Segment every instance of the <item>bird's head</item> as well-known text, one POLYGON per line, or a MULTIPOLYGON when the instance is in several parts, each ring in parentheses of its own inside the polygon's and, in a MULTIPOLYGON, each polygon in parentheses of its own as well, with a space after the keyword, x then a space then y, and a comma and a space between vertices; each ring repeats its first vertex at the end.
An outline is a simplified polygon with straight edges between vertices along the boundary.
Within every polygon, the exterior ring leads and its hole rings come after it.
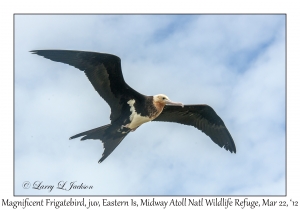
POLYGON ((183 106, 181 107, 185 106, 181 103, 171 101, 166 95, 162 94, 158 94, 158 95, 153 96, 154 103, 158 103, 164 105, 183 106))

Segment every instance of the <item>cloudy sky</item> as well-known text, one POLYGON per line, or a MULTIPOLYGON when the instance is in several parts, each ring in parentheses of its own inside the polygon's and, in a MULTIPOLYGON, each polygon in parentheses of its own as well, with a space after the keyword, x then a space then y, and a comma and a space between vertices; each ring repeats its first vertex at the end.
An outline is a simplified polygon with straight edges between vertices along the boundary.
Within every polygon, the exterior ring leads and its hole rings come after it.
POLYGON ((15 186, 15 195, 284 195, 286 187, 285 90, 285 15, 15 15, 15 186), (51 61, 36 55, 32 55, 29 51, 39 49, 65 49, 103 52, 117 55, 121 58, 124 78, 129 85, 145 95, 166 94, 171 100, 189 104, 209 104, 224 121, 236 144, 237 154, 232 154, 211 141, 209 137, 193 127, 173 123, 153 122, 147 123, 128 135, 109 157, 103 163, 97 164, 103 152, 101 141, 90 141, 69 140, 69 136, 109 123, 110 108, 93 88, 84 73, 68 65, 51 61), (54 185, 55 189, 60 181, 67 182, 66 186, 74 180, 78 186, 82 183, 93 188, 82 190, 64 190, 32 189, 32 185, 39 182, 44 186, 54 185), (24 182, 30 182, 31 186, 28 190, 23 188, 24 182))

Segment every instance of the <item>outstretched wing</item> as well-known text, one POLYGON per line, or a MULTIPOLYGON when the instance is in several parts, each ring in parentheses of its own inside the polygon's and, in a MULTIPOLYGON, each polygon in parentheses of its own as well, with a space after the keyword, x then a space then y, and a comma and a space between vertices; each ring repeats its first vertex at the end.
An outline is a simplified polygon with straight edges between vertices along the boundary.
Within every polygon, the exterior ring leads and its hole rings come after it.
POLYGON ((165 106, 161 114, 155 119, 152 121, 161 121, 174 122, 183 124, 193 126, 200 130, 210 137, 213 141, 221 147, 223 147, 231 152, 236 153, 236 148, 233 140, 223 121, 210 106, 206 105, 187 105, 182 108, 178 106, 165 106))
POLYGON ((119 117, 121 113, 122 105, 127 102, 126 99, 134 97, 135 98, 143 97, 142 95, 130 87, 124 80, 122 73, 121 66, 121 62, 120 58, 114 55, 102 53, 90 52, 79 51, 63 50, 33 50, 32 53, 42 56, 53 61, 65 63, 75 67, 85 72, 86 75, 96 90, 104 100, 108 103, 111 108, 111 114, 110 119, 113 121, 119 117))

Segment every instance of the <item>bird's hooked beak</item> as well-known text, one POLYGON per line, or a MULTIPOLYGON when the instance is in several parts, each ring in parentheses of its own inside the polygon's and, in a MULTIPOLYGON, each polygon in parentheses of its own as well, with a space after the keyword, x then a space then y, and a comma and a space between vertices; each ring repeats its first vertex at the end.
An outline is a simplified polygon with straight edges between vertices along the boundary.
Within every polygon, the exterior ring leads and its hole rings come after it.
POLYGON ((178 102, 174 102, 168 99, 167 101, 166 99, 166 104, 168 105, 179 106, 184 107, 184 105, 182 103, 178 102))

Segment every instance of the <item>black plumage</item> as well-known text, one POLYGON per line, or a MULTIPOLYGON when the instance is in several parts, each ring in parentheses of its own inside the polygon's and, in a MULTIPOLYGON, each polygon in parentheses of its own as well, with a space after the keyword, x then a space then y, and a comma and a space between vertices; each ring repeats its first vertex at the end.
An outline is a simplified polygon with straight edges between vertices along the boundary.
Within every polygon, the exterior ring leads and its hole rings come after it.
POLYGON ((185 105, 184 107, 172 106, 165 106, 161 114, 156 118, 152 121, 157 121, 174 122, 183 124, 193 126, 203 132, 208 136, 217 144, 221 147, 223 147, 231 152, 236 153, 236 148, 233 140, 223 121, 210 106, 206 105, 185 105))
POLYGON ((236 149, 233 140, 224 123, 211 107, 204 105, 188 105, 181 107, 182 103, 176 103, 169 100, 166 95, 146 96, 141 94, 129 86, 124 80, 121 68, 121 59, 114 55, 102 53, 65 50, 33 50, 31 52, 57 62, 61 62, 75 67, 84 72, 95 89, 103 99, 107 102, 111 109, 110 124, 74 135, 70 139, 81 137, 81 140, 92 139, 100 139, 103 143, 104 151, 99 162, 101 162, 114 150, 130 131, 133 131, 142 124, 149 121, 160 121, 175 122, 196 127, 210 137, 215 143, 229 151, 235 153, 236 149), (178 106, 169 106, 165 104, 173 104, 178 106))

